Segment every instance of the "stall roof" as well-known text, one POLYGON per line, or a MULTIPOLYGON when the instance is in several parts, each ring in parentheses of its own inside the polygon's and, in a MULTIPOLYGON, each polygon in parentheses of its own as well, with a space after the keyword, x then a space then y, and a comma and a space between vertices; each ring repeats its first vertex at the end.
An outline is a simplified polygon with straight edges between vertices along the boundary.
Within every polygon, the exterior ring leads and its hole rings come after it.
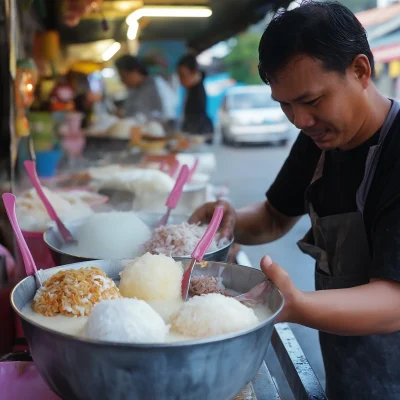
POLYGON ((364 11, 356 14, 357 17, 367 31, 369 43, 372 51, 374 55, 375 61, 384 63, 400 59, 400 4, 395 4, 384 8, 376 8, 364 11))
POLYGON ((139 35, 140 41, 157 40, 183 40, 196 51, 200 52, 223 40, 227 39, 244 30, 249 26, 262 20, 268 11, 281 7, 285 7, 291 2, 287 0, 177 0, 173 1, 157 0, 140 2, 136 0, 121 1, 113 0, 106 0, 103 6, 110 28, 107 32, 103 30, 100 22, 101 18, 100 14, 92 15, 82 20, 76 28, 69 28, 63 25, 57 17, 56 2, 52 0, 46 0, 48 13, 45 24, 48 29, 56 29, 60 31, 62 41, 66 44, 84 43, 113 38, 118 41, 126 40, 127 31, 126 16, 137 7, 139 2, 145 5, 199 5, 212 7, 213 15, 209 18, 200 19, 186 18, 168 18, 147 20, 139 35))

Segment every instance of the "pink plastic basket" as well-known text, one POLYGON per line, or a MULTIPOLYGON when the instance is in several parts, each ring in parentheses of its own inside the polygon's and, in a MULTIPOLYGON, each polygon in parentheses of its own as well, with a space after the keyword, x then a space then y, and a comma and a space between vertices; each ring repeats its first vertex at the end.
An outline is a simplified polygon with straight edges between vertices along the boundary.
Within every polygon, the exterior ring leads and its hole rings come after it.
POLYGON ((10 361, 0 362, 0 382, 1 392, 5 399, 10 400, 19 400, 23 399, 36 400, 60 400, 60 398, 52 392, 40 375, 34 363, 32 362, 10 361))

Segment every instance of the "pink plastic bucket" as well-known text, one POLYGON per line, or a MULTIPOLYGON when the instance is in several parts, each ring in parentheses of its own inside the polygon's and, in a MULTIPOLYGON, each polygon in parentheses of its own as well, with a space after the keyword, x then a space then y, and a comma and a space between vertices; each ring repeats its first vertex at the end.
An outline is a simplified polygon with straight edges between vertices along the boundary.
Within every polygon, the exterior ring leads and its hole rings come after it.
POLYGON ((1 393, 0 397, 9 400, 19 400, 23 399, 36 400, 60 400, 60 398, 52 392, 40 375, 34 363, 32 362, 6 361, 4 362, 0 362, 0 381, 1 393))

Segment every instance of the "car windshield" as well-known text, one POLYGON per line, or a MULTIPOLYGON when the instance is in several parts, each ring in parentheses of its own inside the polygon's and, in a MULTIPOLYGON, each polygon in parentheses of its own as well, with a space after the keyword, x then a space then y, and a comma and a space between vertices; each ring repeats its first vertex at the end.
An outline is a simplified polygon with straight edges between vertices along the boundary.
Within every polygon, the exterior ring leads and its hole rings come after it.
POLYGON ((264 91, 257 92, 255 91, 251 92, 233 93, 229 95, 229 108, 233 110, 246 109, 255 109, 273 107, 279 107, 279 104, 271 98, 269 93, 266 89, 265 93, 264 91))

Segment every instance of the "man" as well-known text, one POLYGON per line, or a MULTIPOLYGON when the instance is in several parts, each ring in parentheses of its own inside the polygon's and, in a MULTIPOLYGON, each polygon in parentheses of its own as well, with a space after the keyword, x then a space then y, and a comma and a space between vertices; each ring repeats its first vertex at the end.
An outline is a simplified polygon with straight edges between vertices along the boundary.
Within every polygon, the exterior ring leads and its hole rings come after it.
POLYGON ((126 86, 128 90, 128 96, 124 104, 124 117, 132 117, 141 114, 149 118, 156 116, 166 120, 172 120, 176 119, 176 102, 177 98, 176 94, 167 82, 160 77, 151 77, 146 66, 136 57, 128 55, 123 55, 115 63, 121 80, 126 86))
MULTIPOLYGON (((400 126, 399 105, 381 95, 373 84, 374 62, 364 29, 348 9, 335 2, 308 2, 293 10, 280 13, 270 23, 262 37, 259 48, 260 76, 271 88, 273 98, 278 101, 290 121, 301 131, 279 174, 267 193, 267 200, 236 211, 226 202, 221 202, 226 210, 221 230, 226 237, 234 233, 237 242, 248 245, 266 243, 280 238, 292 228, 303 214, 309 213, 313 227, 299 244, 300 249, 316 260, 315 282, 317 291, 305 293, 297 289, 284 269, 267 257, 261 260, 261 269, 281 290, 287 300, 278 320, 298 323, 319 330, 327 381, 327 394, 330 400, 357 399, 400 399, 400 369, 397 364, 400 344, 400 126)), ((210 203, 196 210, 191 221, 209 221, 216 204, 210 203)))

